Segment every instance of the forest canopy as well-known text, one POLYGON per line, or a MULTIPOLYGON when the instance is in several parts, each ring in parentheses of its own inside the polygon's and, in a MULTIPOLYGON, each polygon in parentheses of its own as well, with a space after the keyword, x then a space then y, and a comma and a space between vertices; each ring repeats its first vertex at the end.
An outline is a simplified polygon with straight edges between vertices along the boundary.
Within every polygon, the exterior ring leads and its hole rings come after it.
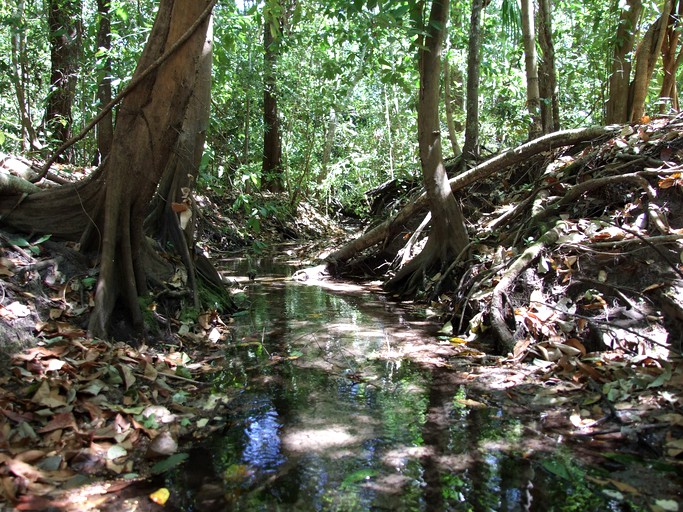
MULTIPOLYGON (((249 187, 259 187, 262 181, 264 80, 269 76, 263 65, 264 26, 277 35, 277 106, 281 125, 284 184, 293 197, 315 196, 332 207, 360 213, 368 210, 365 192, 391 178, 420 176, 416 160, 416 44, 421 22, 417 2, 316 2, 271 0, 265 3, 221 1, 214 10, 215 38, 211 118, 200 180, 226 186, 242 192, 237 205, 251 213, 249 187)), ((45 159, 69 136, 77 134, 130 79, 154 18, 157 2, 59 0, 47 2, 13 0, 0 6, 2 61, 0 108, 0 144, 5 155, 27 150, 30 158, 45 159), (55 76, 53 47, 64 47, 63 58, 70 62, 61 81, 55 76), (71 105, 67 113, 56 108, 65 101, 71 105), (111 87, 111 97, 104 94, 105 84, 111 87)), ((624 69, 615 70, 615 49, 628 47, 622 35, 632 33, 636 38, 619 62, 625 66, 632 61, 639 43, 666 7, 649 4, 641 9, 639 2, 574 2, 554 2, 549 16, 557 85, 550 96, 556 95, 557 118, 553 129, 609 124, 609 98, 615 73, 623 77, 624 69), (623 16, 635 12, 635 24, 631 27, 623 16)), ((531 117, 528 109, 521 9, 517 1, 496 0, 482 9, 478 103, 481 152, 485 156, 527 140, 531 117)), ((449 115, 443 106, 441 122, 445 134, 451 119, 456 144, 463 146, 471 5, 453 1, 443 60, 448 73, 449 115)), ((675 94, 660 94, 663 78, 670 75, 659 64, 646 88, 646 110, 650 115, 676 107, 675 94)), ((97 162, 97 131, 107 131, 103 123, 68 150, 62 159, 81 166, 97 162)), ((536 17, 539 72, 548 63, 539 12, 536 17)), ((671 35, 676 36, 677 16, 672 16, 671 35)), ((453 156, 452 144, 448 142, 445 158, 453 156)), ((539 105, 551 105, 551 98, 546 94, 539 105)), ((674 40, 667 55, 678 55, 674 40)))

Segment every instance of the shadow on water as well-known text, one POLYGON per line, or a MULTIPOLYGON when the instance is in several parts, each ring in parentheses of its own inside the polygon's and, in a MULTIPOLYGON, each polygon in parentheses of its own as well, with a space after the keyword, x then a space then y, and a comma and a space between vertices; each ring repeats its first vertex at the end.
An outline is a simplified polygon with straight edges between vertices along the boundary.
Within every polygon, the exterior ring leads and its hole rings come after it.
MULTIPOLYGON (((440 350, 433 326, 363 290, 332 291, 277 278, 291 273, 288 267, 269 266, 264 274, 262 264, 260 276, 246 289, 250 305, 246 314, 237 317, 233 340, 227 345, 227 365, 214 382, 218 390, 239 390, 231 405, 226 429, 192 451, 186 465, 169 476, 169 487, 181 492, 180 510, 289 510, 316 511, 415 510, 420 511, 631 510, 601 493, 565 452, 553 452, 557 445, 528 447, 528 430, 521 420, 499 408, 454 372, 429 358, 440 350)), ((234 269, 246 275, 246 262, 234 269)))

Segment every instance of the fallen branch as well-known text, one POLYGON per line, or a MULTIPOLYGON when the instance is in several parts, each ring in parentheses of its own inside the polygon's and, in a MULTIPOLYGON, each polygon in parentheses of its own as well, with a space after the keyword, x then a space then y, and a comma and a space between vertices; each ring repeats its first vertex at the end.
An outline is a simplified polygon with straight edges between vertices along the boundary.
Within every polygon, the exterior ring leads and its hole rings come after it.
MULTIPOLYGON (((452 192, 456 192, 477 181, 508 167, 522 162, 537 154, 555 149, 559 147, 570 146, 586 141, 615 134, 620 128, 619 126, 610 126, 560 131, 550 134, 504 152, 461 174, 449 180, 452 192)), ((423 193, 414 201, 405 206, 394 218, 385 221, 328 256, 325 261, 329 264, 335 266, 342 264, 367 249, 381 242, 400 230, 402 226, 418 212, 428 207, 427 195, 423 193)), ((454 172, 454 166, 447 166, 447 171, 454 172)))

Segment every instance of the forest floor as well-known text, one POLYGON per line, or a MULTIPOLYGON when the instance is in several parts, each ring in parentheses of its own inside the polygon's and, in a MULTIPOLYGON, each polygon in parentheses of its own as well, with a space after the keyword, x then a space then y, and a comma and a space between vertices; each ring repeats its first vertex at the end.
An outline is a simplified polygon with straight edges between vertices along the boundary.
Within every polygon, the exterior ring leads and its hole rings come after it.
MULTIPOLYGON (((541 435, 569 439, 590 458, 610 462, 613 474, 599 482, 610 492, 643 504, 649 510, 683 510, 683 368, 680 364, 683 312, 683 122, 658 120, 611 137, 537 157, 471 187, 462 202, 476 238, 476 259, 470 270, 448 285, 440 275, 430 281, 415 307, 442 325, 441 337, 420 363, 440 365, 499 395, 505 406, 537 422, 541 435), (492 298, 514 262, 543 237, 538 233, 558 228, 558 240, 525 266, 505 292, 508 327, 519 340, 512 354, 496 355, 488 313, 492 298), (647 480, 626 461, 643 460, 669 477, 647 480)), ((47 239, 0 232, 0 337, 4 356, 0 362, 0 502, 18 510, 122 510, 124 498, 136 503, 137 510, 159 510, 168 497, 153 479, 186 460, 185 449, 225 426, 219 419, 230 401, 211 390, 211 377, 224 358, 221 343, 230 337, 230 313, 212 310, 168 319, 153 342, 128 343, 89 338, 83 327, 92 303, 96 274, 73 248, 47 239)), ((261 197, 266 207, 256 234, 225 205, 232 202, 209 194, 197 198, 204 212, 200 248, 215 258, 296 240, 298 249, 289 247, 303 268, 318 262, 319 258, 349 237, 349 232, 304 203, 291 218, 267 214, 278 211, 277 197, 261 197)))

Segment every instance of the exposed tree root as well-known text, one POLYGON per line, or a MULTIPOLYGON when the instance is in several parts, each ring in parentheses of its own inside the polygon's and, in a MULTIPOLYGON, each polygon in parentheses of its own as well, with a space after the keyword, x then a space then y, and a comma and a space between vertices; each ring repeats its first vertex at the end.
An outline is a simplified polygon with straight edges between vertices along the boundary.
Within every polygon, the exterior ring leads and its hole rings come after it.
POLYGON ((509 293, 515 282, 522 272, 532 264, 542 251, 555 244, 566 227, 565 222, 558 222, 556 226, 541 236, 538 241, 526 249, 503 274, 493 291, 491 302, 490 319, 492 327, 498 338, 499 347, 503 353, 512 352, 516 343, 514 334, 508 327, 506 320, 504 299, 509 293))

